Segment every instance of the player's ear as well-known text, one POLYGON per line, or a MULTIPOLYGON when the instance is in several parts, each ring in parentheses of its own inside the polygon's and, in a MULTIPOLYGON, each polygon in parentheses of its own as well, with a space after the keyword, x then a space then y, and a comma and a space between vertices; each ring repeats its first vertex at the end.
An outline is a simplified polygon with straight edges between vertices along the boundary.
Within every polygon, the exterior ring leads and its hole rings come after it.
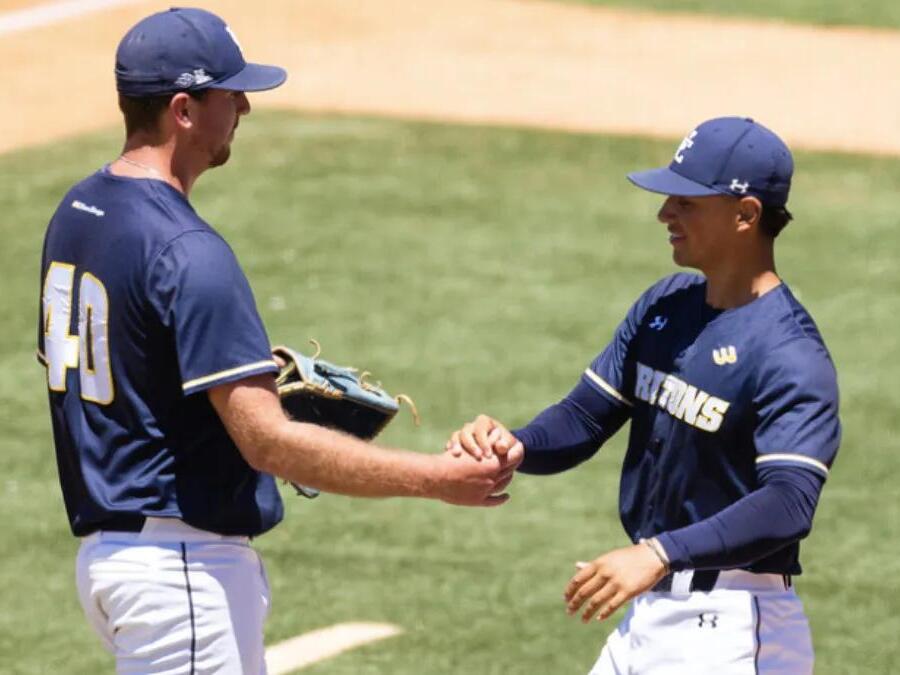
POLYGON ((181 92, 174 95, 171 100, 169 106, 169 111, 174 122, 179 128, 187 129, 193 126, 191 98, 187 93, 181 92))
POLYGON ((739 199, 736 217, 737 232, 744 232, 758 227, 762 212, 762 204, 756 197, 749 196, 739 199))

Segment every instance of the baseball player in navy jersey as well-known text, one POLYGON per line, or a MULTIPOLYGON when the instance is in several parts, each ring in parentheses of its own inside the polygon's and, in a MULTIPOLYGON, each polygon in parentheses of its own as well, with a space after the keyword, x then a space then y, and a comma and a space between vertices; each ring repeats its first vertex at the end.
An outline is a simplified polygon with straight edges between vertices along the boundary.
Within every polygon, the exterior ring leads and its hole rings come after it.
POLYGON ((419 496, 470 506, 501 504, 517 458, 487 464, 442 453, 428 455, 380 448, 326 428, 289 421, 280 406, 273 375, 277 368, 246 277, 227 242, 195 212, 187 198, 194 182, 206 169, 226 163, 238 121, 251 111, 246 92, 273 89, 287 78, 282 68, 246 63, 233 33, 219 17, 199 9, 175 9, 146 17, 127 33, 117 49, 115 74, 127 135, 122 155, 73 187, 64 197, 49 224, 44 242, 38 356, 46 368, 51 416, 61 485, 72 532, 82 539, 77 560, 77 587, 88 620, 116 659, 118 671, 138 673, 264 673, 263 625, 270 594, 263 566, 248 540, 273 528, 284 516, 275 477, 333 492, 358 496, 419 496))
POLYGON ((792 217, 786 207, 793 167, 790 151, 776 134, 750 119, 728 117, 706 121, 682 140, 669 167, 629 174, 632 184, 666 196, 657 218, 665 225, 676 265, 699 269, 704 275, 678 273, 653 284, 630 309, 610 341, 567 396, 512 433, 491 417, 481 416, 451 436, 447 449, 484 458, 524 444, 523 473, 550 474, 570 469, 591 457, 625 422, 632 422, 620 483, 619 516, 633 544, 580 564, 564 593, 568 611, 586 621, 605 618, 634 597, 625 619, 610 637, 591 673, 811 674, 813 653, 808 623, 791 581, 800 572, 799 541, 809 533, 816 504, 840 443, 836 370, 814 321, 775 272, 773 240, 792 217))

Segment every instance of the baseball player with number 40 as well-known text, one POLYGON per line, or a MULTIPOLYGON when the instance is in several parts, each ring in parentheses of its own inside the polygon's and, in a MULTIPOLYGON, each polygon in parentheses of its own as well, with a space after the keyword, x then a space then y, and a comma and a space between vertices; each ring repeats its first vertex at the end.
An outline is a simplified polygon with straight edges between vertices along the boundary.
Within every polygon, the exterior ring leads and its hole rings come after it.
MULTIPOLYGON (((263 631, 271 596, 264 565, 250 541, 274 528, 285 515, 276 477, 315 490, 360 497, 421 497, 467 506, 501 505, 518 450, 489 462, 380 447, 316 422, 313 414, 291 419, 281 404, 279 385, 290 384, 299 399, 301 377, 286 364, 282 378, 248 281, 232 249, 218 231, 200 217, 188 198, 199 176, 228 162, 239 122, 252 111, 247 94, 279 87, 288 76, 281 67, 246 62, 234 33, 220 17, 198 8, 173 8, 145 17, 126 32, 116 52, 116 85, 127 137, 120 155, 68 190, 47 226, 42 257, 38 357, 44 366, 60 481, 72 533, 80 538, 76 567, 77 590, 86 617, 122 673, 254 675, 266 672, 263 631)), ((278 350, 279 358, 305 364, 304 382, 317 384, 319 390, 350 371, 278 350)), ((377 390, 368 386, 370 409, 377 390)))
POLYGON ((610 636, 591 675, 674 673, 697 674, 812 673, 813 652, 809 626, 791 580, 801 572, 798 541, 809 533, 816 505, 839 445, 838 392, 834 367, 817 326, 774 269, 774 239, 791 218, 786 206, 794 164, 789 149, 772 131, 748 118, 726 117, 706 121, 684 139, 668 167, 628 175, 635 186, 667 196, 657 217, 667 230, 676 265, 699 269, 704 275, 676 274, 657 282, 636 301, 608 344, 562 401, 547 408, 524 427, 511 431, 484 414, 452 435, 447 450, 482 457, 525 446, 521 472, 552 475, 587 461, 628 419, 632 423, 622 471, 619 504, 621 520, 633 544, 582 563, 563 593, 568 612, 587 621, 606 618, 629 600, 635 599, 622 622, 610 636))

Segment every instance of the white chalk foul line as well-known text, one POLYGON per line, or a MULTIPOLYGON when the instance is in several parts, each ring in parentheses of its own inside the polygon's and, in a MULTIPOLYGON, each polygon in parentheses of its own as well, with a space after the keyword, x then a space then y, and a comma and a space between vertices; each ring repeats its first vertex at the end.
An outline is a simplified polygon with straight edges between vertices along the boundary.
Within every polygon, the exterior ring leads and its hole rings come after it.
POLYGON ((110 8, 131 4, 135 4, 145 0, 59 0, 36 6, 0 14, 0 36, 58 23, 70 18, 110 8))
POLYGON ((399 634, 403 632, 401 628, 392 624, 359 622, 361 623, 342 623, 309 632, 269 647, 266 651, 266 662, 269 675, 284 675, 334 656, 349 650, 399 634))

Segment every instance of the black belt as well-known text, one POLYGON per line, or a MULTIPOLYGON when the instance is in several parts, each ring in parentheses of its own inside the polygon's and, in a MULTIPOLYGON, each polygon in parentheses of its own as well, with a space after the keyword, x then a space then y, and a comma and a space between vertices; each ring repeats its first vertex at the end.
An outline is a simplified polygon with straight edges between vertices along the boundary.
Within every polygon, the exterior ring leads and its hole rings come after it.
MULTIPOLYGON (((689 588, 689 592, 709 592, 713 590, 718 579, 720 570, 695 570, 691 579, 689 588)), ((651 592, 671 592, 672 588, 674 573, 669 573, 653 586, 651 592)), ((782 575, 786 589, 792 586, 791 575, 782 575)))
MULTIPOLYGON (((719 576, 719 570, 696 570, 694 573, 690 583, 689 592, 708 592, 712 591, 719 576)), ((671 592, 674 573, 669 573, 658 582, 651 590, 654 592, 671 592)))
POLYGON ((105 531, 140 532, 143 528, 146 520, 145 516, 138 514, 117 514, 96 525, 96 530, 105 531))

